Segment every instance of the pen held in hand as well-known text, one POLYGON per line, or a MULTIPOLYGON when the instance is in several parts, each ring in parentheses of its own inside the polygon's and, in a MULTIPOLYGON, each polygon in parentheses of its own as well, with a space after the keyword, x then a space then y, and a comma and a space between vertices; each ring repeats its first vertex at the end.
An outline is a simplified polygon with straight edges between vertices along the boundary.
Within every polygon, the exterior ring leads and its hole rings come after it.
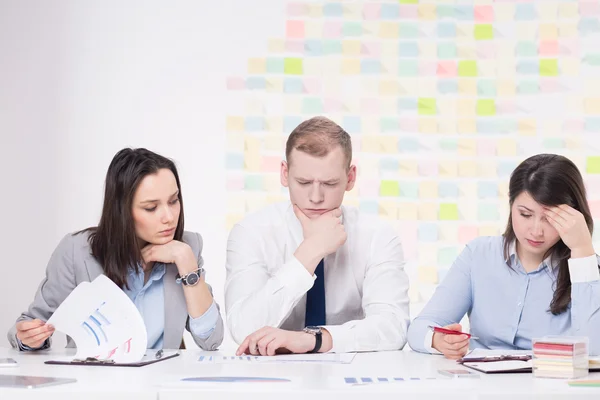
POLYGON ((439 327, 428 326, 430 327, 427 327, 433 331, 433 332, 437 332, 445 334, 454 335, 464 335, 468 337, 470 339, 479 339, 479 338, 468 333, 463 332, 459 331, 451 330, 439 327))

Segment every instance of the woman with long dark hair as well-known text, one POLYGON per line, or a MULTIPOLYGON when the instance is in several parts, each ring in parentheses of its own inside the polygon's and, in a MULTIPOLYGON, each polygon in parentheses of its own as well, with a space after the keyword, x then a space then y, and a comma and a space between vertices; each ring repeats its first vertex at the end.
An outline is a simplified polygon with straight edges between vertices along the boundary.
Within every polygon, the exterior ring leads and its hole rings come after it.
MULTIPOLYGON (((12 347, 27 351, 49 348, 54 328, 45 322, 79 283, 93 280, 101 274, 105 275, 124 291, 136 306, 145 323, 149 349, 181 348, 184 329, 189 330, 196 343, 204 350, 214 350, 221 344, 223 337, 223 323, 211 289, 204 280, 201 235, 184 231, 183 199, 179 177, 175 165, 171 160, 145 149, 131 149, 125 148, 115 155, 107 171, 102 215, 97 226, 64 237, 51 257, 43 280, 28 311, 22 314, 7 335, 12 347)), ((77 345, 68 337, 68 348, 77 345)))
POLYGON ((509 185, 510 214, 505 232, 502 236, 478 238, 469 243, 457 259, 429 302, 408 330, 408 342, 413 349, 422 352, 441 353, 450 358, 461 358, 470 348, 503 349, 531 349, 532 339, 548 335, 566 335, 589 336, 590 354, 600 354, 600 296, 599 261, 592 244, 593 222, 587 201, 583 179, 575 164, 563 156, 548 154, 541 154, 526 159, 512 173, 509 185), (431 331, 431 326, 461 331, 459 323, 466 313, 469 317, 471 332, 478 339, 471 339, 466 335, 452 335, 431 331))

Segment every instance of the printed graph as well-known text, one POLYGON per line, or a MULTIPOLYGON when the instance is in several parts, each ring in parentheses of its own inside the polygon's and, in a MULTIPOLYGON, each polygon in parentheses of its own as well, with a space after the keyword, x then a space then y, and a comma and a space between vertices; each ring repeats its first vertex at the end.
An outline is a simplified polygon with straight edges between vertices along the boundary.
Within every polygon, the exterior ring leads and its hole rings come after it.
POLYGON ((101 303, 103 304, 95 310, 81 325, 90 336, 94 338, 98 346, 102 344, 108 343, 108 338, 104 329, 103 326, 110 326, 110 321, 104 316, 100 310, 105 303, 101 303))

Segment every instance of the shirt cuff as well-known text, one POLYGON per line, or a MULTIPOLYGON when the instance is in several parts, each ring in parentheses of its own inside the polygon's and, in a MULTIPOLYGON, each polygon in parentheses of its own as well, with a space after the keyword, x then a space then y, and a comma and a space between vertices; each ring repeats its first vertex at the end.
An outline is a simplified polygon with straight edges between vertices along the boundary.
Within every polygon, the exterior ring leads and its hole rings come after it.
POLYGON ((290 288, 293 293, 306 293, 313 285, 317 274, 311 275, 300 261, 296 257, 292 257, 292 259, 276 272, 277 281, 280 283, 271 289, 273 294, 284 288, 290 288))
POLYGON ((433 334, 434 334, 433 330, 432 330, 428 328, 426 332, 426 333, 424 341, 424 347, 429 353, 434 354, 441 354, 439 351, 434 348, 433 347, 433 334))
POLYGON ((332 339, 332 347, 330 352, 335 353, 342 353, 355 351, 357 349, 349 348, 348 328, 340 325, 335 326, 323 326, 322 328, 328 331, 332 339))
POLYGON ((47 349, 49 346, 49 341, 47 338, 46 341, 41 346, 37 348, 33 348, 22 343, 19 339, 15 337, 15 339, 18 345, 20 351, 34 351, 47 349))
POLYGON ((586 257, 578 258, 570 258, 568 261, 570 277, 572 283, 583 283, 597 281, 600 279, 599 269, 598 265, 598 261, 596 255, 586 257))
POLYGON ((191 318, 190 316, 189 325, 190 331, 193 335, 202 339, 207 339, 212 334, 216 327, 218 320, 219 312, 214 301, 213 301, 210 307, 206 310, 204 314, 196 318, 191 318))

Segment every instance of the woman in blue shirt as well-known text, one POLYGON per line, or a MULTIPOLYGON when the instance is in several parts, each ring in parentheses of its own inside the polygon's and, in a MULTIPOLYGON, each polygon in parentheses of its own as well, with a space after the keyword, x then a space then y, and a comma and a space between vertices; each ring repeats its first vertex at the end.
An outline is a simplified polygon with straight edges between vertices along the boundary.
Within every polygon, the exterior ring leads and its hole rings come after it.
MULTIPOLYGON (((107 171, 103 210, 98 226, 68 235, 61 241, 48 263, 46 274, 28 311, 23 313, 9 332, 8 338, 14 348, 30 351, 49 348, 54 328, 45 322, 79 283, 92 280, 103 273, 125 292, 136 306, 144 321, 147 330, 148 348, 181 348, 184 329, 189 330, 196 343, 204 350, 214 350, 221 344, 223 337, 223 322, 209 285, 205 283, 203 271, 202 240, 199 234, 184 231, 183 201, 179 177, 174 162, 146 149, 122 149, 114 157, 107 171)), ((69 337, 67 346, 76 346, 69 337)))
POLYGON ((593 222, 586 198, 586 193, 582 177, 574 163, 560 155, 540 154, 523 161, 511 175, 509 186, 510 216, 503 236, 478 238, 470 242, 459 256, 427 305, 409 327, 408 341, 412 349, 422 352, 441 353, 452 359, 462 358, 470 348, 501 349, 531 349, 532 339, 548 335, 566 335, 589 336, 590 354, 600 354, 600 288, 598 260, 592 245, 593 222), (460 331, 461 327, 458 323, 466 313, 469 317, 471 333, 479 339, 470 339, 465 335, 449 335, 432 331, 430 327, 435 326, 460 331))

